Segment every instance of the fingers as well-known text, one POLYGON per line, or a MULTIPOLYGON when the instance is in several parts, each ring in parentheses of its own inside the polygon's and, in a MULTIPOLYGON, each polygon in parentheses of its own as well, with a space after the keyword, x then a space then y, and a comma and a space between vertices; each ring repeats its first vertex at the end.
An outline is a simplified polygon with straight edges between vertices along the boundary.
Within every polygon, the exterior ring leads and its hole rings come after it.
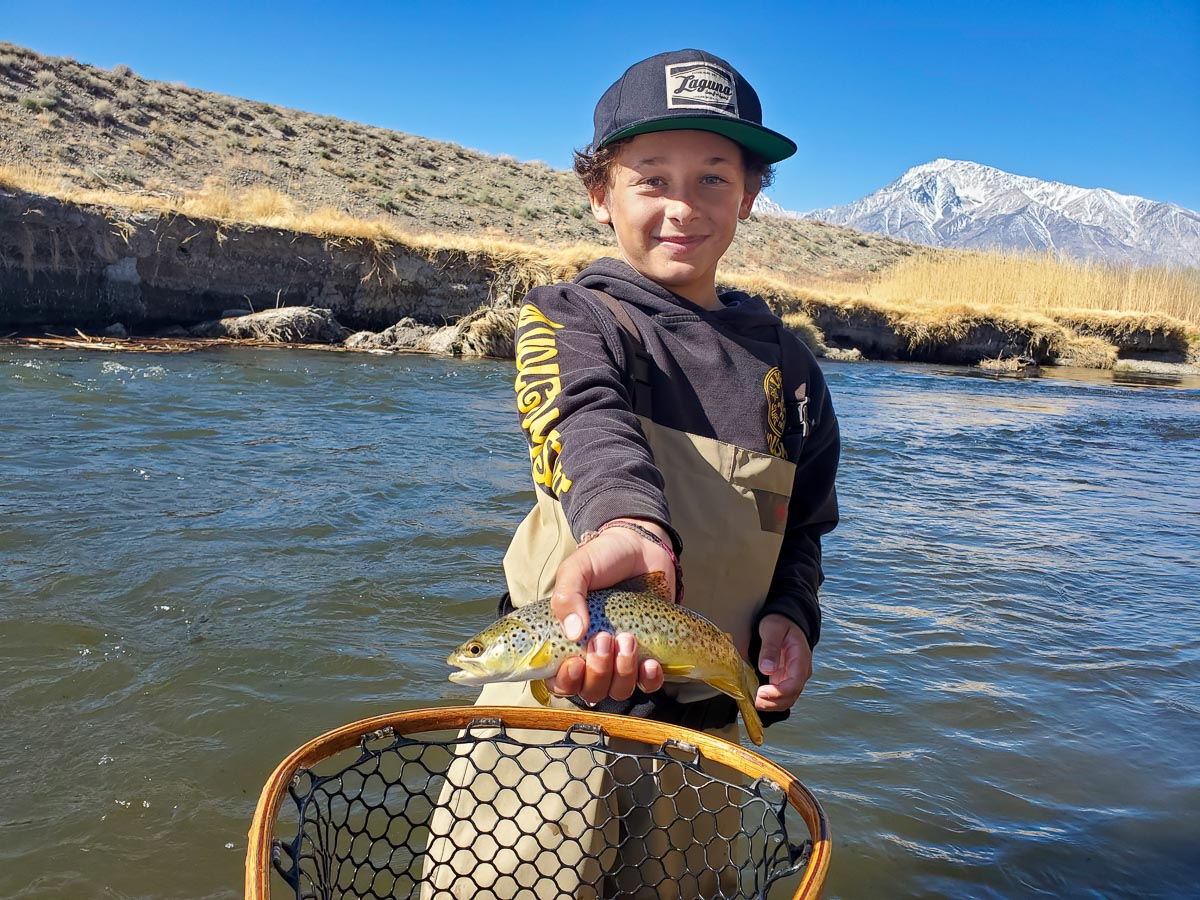
POLYGON ((586 633, 589 623, 586 595, 594 575, 590 555, 577 550, 560 565, 556 573, 555 587, 550 600, 552 614, 558 619, 566 638, 572 641, 580 640, 586 633))
MULTIPOLYGON (((611 586, 631 577, 649 572, 663 571, 672 597, 676 591, 673 562, 670 553, 661 546, 626 528, 610 528, 588 542, 581 545, 562 562, 556 572, 555 587, 551 597, 551 612, 558 620, 568 640, 580 640, 587 632, 589 621, 586 599, 587 591, 611 586)), ((657 523, 631 520, 659 535, 667 534, 657 523)))
POLYGON ((794 670, 785 665, 772 676, 770 683, 759 686, 755 699, 756 708, 766 711, 783 711, 791 708, 799 697, 812 670, 805 674, 801 672, 787 673, 794 670))
POLYGON ((775 686, 768 684, 759 687, 755 697, 754 707, 760 711, 781 712, 790 709, 794 704, 799 695, 800 691, 785 693, 775 686))
MULTIPOLYGON (((634 576, 657 571, 664 572, 671 595, 675 595, 674 562, 668 549, 627 528, 609 528, 581 545, 558 566, 550 602, 551 611, 568 640, 579 641, 588 633, 590 623, 586 598, 590 590, 608 587, 634 576)), ((636 637, 630 634, 596 633, 590 640, 584 656, 565 660, 555 676, 545 680, 551 692, 561 696, 578 695, 592 704, 608 697, 618 700, 628 699, 639 685, 651 692, 662 687, 664 673, 657 662, 647 661, 639 665, 636 637)), ((655 534, 667 543, 666 531, 656 523, 630 519, 655 534)))
POLYGON ((604 699, 627 700, 637 686, 638 669, 637 641, 633 635, 625 633, 615 636, 606 632, 600 632, 591 640, 586 660, 584 683, 578 695, 593 705, 604 699))
POLYGON ((784 664, 772 677, 770 683, 759 686, 755 699, 756 708, 766 711, 783 711, 791 708, 799 697, 811 673, 811 667, 805 672, 796 667, 784 664))
POLYGON ((779 669, 783 641, 787 633, 790 621, 779 615, 768 615, 762 619, 759 630, 761 641, 761 647, 758 663, 759 670, 764 674, 770 676, 774 675, 779 669))
POLYGON ((812 654, 805 635, 794 622, 784 616, 772 614, 763 618, 759 630, 762 646, 758 662, 759 670, 769 677, 769 683, 759 687, 755 699, 756 708, 766 711, 780 711, 789 709, 799 697, 812 673, 812 654))
POLYGON ((563 661, 554 677, 545 679, 547 687, 552 694, 563 697, 577 695, 582 689, 584 680, 585 662, 584 657, 570 657, 563 661))
POLYGON ((593 637, 586 658, 584 683, 579 695, 589 703, 596 703, 608 696, 609 690, 613 675, 613 644, 612 635, 602 631, 593 637))
POLYGON ((645 693, 652 693, 662 688, 665 678, 661 665, 656 659, 647 659, 640 664, 638 685, 645 693))
MULTIPOLYGON (((545 680, 551 692, 560 696, 578 695, 588 703, 595 704, 607 698, 627 700, 639 685, 640 673, 649 685, 655 682, 654 670, 647 677, 639 666, 637 643, 634 635, 625 633, 615 636, 607 632, 599 632, 590 640, 585 657, 572 657, 564 660, 554 678, 545 680)), ((658 667, 657 682, 661 687, 661 669, 655 661, 654 667, 658 667)))
POLYGON ((613 699, 622 700, 628 699, 637 687, 639 666, 636 636, 626 633, 617 634, 615 643, 617 649, 612 680, 608 693, 613 699))

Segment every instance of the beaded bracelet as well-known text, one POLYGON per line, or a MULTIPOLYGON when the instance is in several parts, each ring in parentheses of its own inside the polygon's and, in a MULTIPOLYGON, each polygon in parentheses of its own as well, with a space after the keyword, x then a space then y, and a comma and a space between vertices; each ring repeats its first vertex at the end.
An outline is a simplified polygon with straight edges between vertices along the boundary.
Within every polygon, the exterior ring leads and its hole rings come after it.
POLYGON ((656 534, 643 526, 631 521, 617 519, 606 522, 594 531, 588 531, 583 534, 579 542, 580 547, 595 538, 601 533, 611 527, 622 527, 633 531, 643 538, 656 544, 664 550, 669 556, 674 568, 676 591, 676 603, 682 603, 684 595, 682 569, 677 556, 670 544, 664 541, 656 534))

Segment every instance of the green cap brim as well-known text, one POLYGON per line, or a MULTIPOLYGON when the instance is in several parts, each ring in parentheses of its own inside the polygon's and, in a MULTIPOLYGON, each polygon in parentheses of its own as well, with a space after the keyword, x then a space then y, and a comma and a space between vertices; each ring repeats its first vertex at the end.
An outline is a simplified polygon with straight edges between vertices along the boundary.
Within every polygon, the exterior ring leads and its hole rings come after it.
POLYGON ((600 146, 606 146, 618 140, 640 134, 676 130, 701 130, 719 134, 758 154, 769 164, 774 164, 795 154, 798 148, 794 142, 778 133, 742 120, 706 115, 681 116, 675 115, 646 121, 629 126, 609 136, 600 146))

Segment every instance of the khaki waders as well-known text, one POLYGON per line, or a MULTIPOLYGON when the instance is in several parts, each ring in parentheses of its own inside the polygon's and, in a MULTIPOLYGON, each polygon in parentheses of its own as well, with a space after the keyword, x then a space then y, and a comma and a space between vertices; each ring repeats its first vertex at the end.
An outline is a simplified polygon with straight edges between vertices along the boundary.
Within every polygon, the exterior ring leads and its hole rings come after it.
MULTIPOLYGON (((722 891, 711 872, 731 858, 730 839, 740 826, 740 811, 731 807, 724 815, 700 814, 706 798, 693 788, 668 799, 659 795, 671 788, 649 776, 637 779, 626 772, 613 772, 620 784, 637 783, 603 801, 613 776, 586 750, 564 751, 561 762, 548 766, 544 752, 524 753, 519 763, 544 770, 526 776, 515 760, 498 759, 494 746, 484 744, 452 763, 439 807, 432 817, 424 898, 435 896, 434 887, 453 897, 503 898, 530 887, 537 897, 602 897, 612 893, 635 895, 642 884, 648 897, 711 896, 722 891), (676 820, 692 847, 686 854, 674 849, 669 822, 676 820), (625 832, 620 861, 616 855, 618 817, 624 815, 625 832), (625 864, 619 883, 606 883, 605 875, 625 864), (707 828, 712 840, 692 844, 693 828, 699 840, 707 828), (539 883, 539 870, 553 874, 539 883)), ((730 634, 743 657, 770 585, 783 534, 795 470, 792 462, 707 438, 663 428, 643 418, 641 423, 665 482, 672 523, 683 539, 687 605, 730 634)), ((513 604, 519 607, 551 595, 557 566, 577 548, 559 503, 539 490, 537 504, 518 528, 503 562, 513 604)), ((537 706, 526 682, 485 685, 477 702, 481 705, 537 706)), ((700 700, 716 693, 706 685, 687 683, 685 700, 700 700)), ((520 731, 513 734, 530 743, 553 740, 558 734, 520 731)), ((712 732, 737 743, 737 722, 712 732)), ((614 749, 644 750, 645 746, 613 740, 614 749)), ((553 707, 577 709, 569 700, 553 697, 553 707)), ((722 768, 713 774, 736 782, 736 774, 722 768)), ((711 798, 706 807, 719 810, 722 801, 711 798)))

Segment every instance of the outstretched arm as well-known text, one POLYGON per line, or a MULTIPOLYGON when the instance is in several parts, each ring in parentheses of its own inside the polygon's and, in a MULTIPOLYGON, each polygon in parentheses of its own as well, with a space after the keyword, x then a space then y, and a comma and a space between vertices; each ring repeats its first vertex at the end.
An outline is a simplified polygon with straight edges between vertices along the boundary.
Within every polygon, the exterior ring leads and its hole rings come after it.
MULTIPOLYGON (((577 538, 618 518, 637 523, 677 547, 677 537, 671 535, 662 479, 633 410, 623 374, 627 362, 616 324, 607 312, 598 312, 587 290, 558 286, 531 290, 521 308, 517 333, 517 406, 529 445, 535 485, 558 500, 577 538)), ((665 571, 674 590, 671 553, 627 528, 609 528, 577 549, 558 568, 551 606, 567 637, 574 640, 586 635, 588 624, 586 593, 653 571, 665 571)), ((584 656, 568 659, 547 685, 557 695, 579 695, 592 704, 606 698, 627 699, 638 685, 653 691, 662 685, 661 667, 654 661, 639 666, 636 640, 630 634, 593 636, 584 656)))

